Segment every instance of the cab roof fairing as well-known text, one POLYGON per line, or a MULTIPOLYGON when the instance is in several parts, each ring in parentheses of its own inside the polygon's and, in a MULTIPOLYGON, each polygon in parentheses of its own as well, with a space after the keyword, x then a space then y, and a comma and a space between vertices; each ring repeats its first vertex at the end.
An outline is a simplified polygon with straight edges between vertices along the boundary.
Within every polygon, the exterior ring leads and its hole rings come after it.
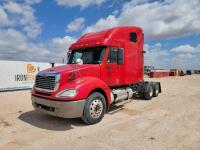
MULTIPOLYGON (((115 37, 115 36, 119 36, 121 32, 127 31, 134 32, 132 31, 139 32, 137 31, 143 32, 141 28, 140 27, 130 26, 124 26, 122 27, 117 27, 101 31, 97 32, 95 32, 87 33, 82 36, 74 43, 70 46, 69 50, 73 50, 78 49, 91 47, 106 46, 119 46, 115 44, 117 43, 117 41, 121 43, 123 41, 121 40, 116 40, 120 37, 116 38, 115 37)), ((126 40, 127 39, 124 39, 124 43, 126 40)))

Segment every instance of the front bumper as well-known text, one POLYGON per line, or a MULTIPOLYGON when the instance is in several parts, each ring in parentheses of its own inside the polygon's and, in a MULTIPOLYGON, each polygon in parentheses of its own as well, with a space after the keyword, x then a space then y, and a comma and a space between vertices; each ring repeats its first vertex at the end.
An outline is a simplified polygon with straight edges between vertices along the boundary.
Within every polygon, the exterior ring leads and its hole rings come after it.
POLYGON ((33 96, 32 94, 31 100, 32 98, 32 103, 35 109, 41 112, 54 116, 65 118, 75 118, 82 117, 84 107, 85 103, 85 98, 84 100, 70 101, 61 101, 51 100, 39 97, 33 96))

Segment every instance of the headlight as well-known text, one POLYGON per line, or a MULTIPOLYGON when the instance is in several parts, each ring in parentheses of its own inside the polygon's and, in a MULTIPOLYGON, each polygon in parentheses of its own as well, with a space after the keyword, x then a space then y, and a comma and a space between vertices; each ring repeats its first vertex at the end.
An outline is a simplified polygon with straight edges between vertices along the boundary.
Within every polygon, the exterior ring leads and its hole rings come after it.
POLYGON ((76 89, 68 89, 70 90, 65 90, 60 92, 55 96, 58 97, 62 97, 60 98, 64 97, 62 98, 67 97, 71 97, 69 98, 75 97, 77 93, 76 89))

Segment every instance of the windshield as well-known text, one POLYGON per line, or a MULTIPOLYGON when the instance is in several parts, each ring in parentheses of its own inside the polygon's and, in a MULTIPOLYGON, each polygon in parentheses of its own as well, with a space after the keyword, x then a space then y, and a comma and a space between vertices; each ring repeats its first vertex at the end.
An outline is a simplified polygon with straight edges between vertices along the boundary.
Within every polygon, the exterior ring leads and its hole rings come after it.
POLYGON ((102 62, 105 50, 105 47, 97 47, 95 48, 89 48, 85 49, 73 50, 70 55, 69 58, 68 64, 77 64, 77 59, 81 59, 83 64, 100 64, 102 62))

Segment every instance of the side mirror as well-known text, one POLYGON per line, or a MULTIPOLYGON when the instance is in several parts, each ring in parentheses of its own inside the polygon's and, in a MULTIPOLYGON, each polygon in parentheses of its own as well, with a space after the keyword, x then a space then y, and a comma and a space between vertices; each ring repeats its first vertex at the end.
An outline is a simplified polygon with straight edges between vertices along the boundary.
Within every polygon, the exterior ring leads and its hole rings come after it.
MULTIPOLYGON (((70 60, 71 52, 71 51, 68 51, 67 54, 67 65, 70 60)), ((64 60, 63 59, 63 61, 64 61, 64 60)))
POLYGON ((71 54, 70 50, 69 52, 68 50, 67 55, 68 60, 71 54))
POLYGON ((117 63, 120 64, 124 64, 124 49, 120 48, 119 48, 117 52, 117 63))

